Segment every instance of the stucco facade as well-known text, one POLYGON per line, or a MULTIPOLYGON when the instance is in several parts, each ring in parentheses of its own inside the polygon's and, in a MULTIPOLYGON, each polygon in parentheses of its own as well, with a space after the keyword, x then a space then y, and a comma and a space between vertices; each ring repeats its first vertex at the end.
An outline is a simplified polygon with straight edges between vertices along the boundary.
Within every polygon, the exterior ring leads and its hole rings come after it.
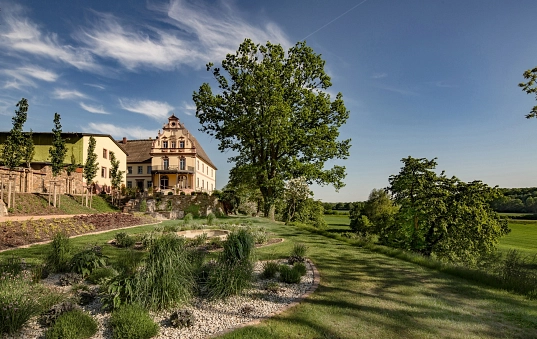
POLYGON ((127 175, 127 187, 136 187, 142 192, 152 187, 157 191, 178 193, 182 192, 189 194, 193 191, 212 192, 216 187, 216 173, 217 169, 196 139, 174 115, 168 117, 168 123, 164 125, 162 131, 159 130, 155 139, 136 140, 128 141, 124 138, 120 143, 129 154, 127 158, 127 168, 132 170, 127 175))

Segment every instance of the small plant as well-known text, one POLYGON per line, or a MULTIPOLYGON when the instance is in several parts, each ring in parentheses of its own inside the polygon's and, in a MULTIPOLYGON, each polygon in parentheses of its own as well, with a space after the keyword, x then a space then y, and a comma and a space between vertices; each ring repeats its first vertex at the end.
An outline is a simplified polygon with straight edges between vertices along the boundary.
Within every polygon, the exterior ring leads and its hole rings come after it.
POLYGON ((135 245, 136 240, 125 232, 121 232, 116 234, 115 238, 115 242, 116 246, 123 248, 129 248, 135 245))
POLYGON ((221 256, 221 261, 233 264, 237 263, 241 261, 250 261, 253 255, 253 251, 255 247, 254 239, 252 235, 248 230, 242 228, 235 231, 230 232, 227 237, 226 241, 224 242, 222 255, 221 256))
POLYGON ((216 220, 216 215, 212 212, 207 215, 207 225, 210 225, 208 226, 214 225, 216 220))
POLYGON ((97 246, 93 246, 89 248, 79 252, 74 255, 70 261, 70 266, 72 271, 80 274, 84 277, 88 276, 93 270, 97 268, 106 266, 106 258, 107 257, 103 256, 101 247, 97 246))
POLYGON ((123 306, 111 313, 110 322, 112 329, 112 335, 114 339, 148 339, 158 334, 159 327, 158 324, 153 321, 146 310, 141 306, 137 304, 129 304, 123 306))
POLYGON ((60 277, 59 282, 60 286, 69 286, 80 283, 83 279, 82 275, 77 273, 71 272, 67 273, 60 277))
POLYGON ((263 263, 263 271, 261 274, 262 278, 267 279, 273 278, 279 270, 279 266, 277 262, 271 261, 267 261, 263 263))
POLYGON ((254 311, 254 307, 250 305, 245 305, 240 308, 239 312, 244 315, 248 315, 252 313, 254 311))
POLYGON ((56 320, 59 316, 60 317, 63 313, 79 309, 81 308, 74 303, 67 301, 52 306, 51 308, 42 314, 39 321, 44 326, 49 326, 53 324, 56 320))
POLYGON ((49 268, 54 272, 58 272, 60 273, 69 271, 69 264, 71 247, 69 237, 63 233, 57 232, 50 244, 50 249, 46 259, 46 263, 49 268))
POLYGON ((307 248, 304 244, 300 243, 299 243, 294 244, 294 245, 289 258, 288 257, 288 262, 291 266, 292 265, 296 262, 304 262, 305 256, 307 249, 307 248))
POLYGON ((233 295, 238 295, 245 289, 250 287, 252 279, 253 267, 251 263, 247 261, 233 263, 235 264, 218 262, 208 273, 208 277, 203 292, 207 295, 209 299, 223 299, 233 295))
POLYGON ((116 309, 123 305, 133 301, 135 298, 134 290, 136 281, 132 275, 121 274, 114 277, 107 281, 105 286, 106 290, 105 294, 101 298, 103 305, 104 309, 116 309))
POLYGON ((13 255, 9 255, 0 265, 0 273, 9 273, 13 275, 17 275, 21 273, 24 269, 24 262, 22 258, 13 255))
MULTIPOLYGON (((113 263, 113 267, 119 272, 124 274, 131 275, 135 273, 141 262, 143 257, 143 253, 130 248, 126 250, 121 252, 118 257, 117 261, 113 263)), ((147 245, 146 243, 147 248, 150 247, 154 239, 150 238, 150 240, 147 240, 147 245)))
POLYGON ((211 249, 218 249, 223 247, 223 242, 221 238, 219 237, 212 237, 209 241, 209 243, 208 243, 211 249))
POLYGON ((194 324, 195 320, 195 318, 193 312, 189 310, 185 309, 183 310, 178 310, 174 312, 170 315, 170 322, 174 327, 179 328, 190 327, 194 324))
POLYGON ((276 282, 272 281, 272 282, 267 283, 265 287, 266 290, 271 293, 278 293, 280 290, 281 289, 279 284, 276 282))
POLYGON ((208 240, 208 236, 207 233, 203 233, 190 240, 190 245, 196 247, 204 245, 208 240))
POLYGON ((179 225, 165 225, 163 229, 163 232, 166 233, 174 233, 179 231, 180 229, 179 225))
POLYGON ((280 265, 279 272, 280 270, 280 279, 282 282, 292 284, 299 283, 301 279, 301 276, 299 271, 292 268, 287 265, 280 265))
POLYGON ((75 309, 64 313, 58 317, 52 326, 45 333, 45 339, 82 339, 89 338, 97 332, 98 326, 96 321, 88 314, 79 309, 75 309))

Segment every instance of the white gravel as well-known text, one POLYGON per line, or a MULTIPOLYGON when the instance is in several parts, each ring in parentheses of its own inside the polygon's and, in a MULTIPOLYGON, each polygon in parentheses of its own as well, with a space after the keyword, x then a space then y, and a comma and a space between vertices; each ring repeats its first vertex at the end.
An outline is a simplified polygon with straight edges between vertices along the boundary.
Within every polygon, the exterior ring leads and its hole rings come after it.
MULTIPOLYGON (((307 272, 299 284, 288 284, 277 282, 280 287, 277 292, 270 292, 266 290, 266 285, 271 282, 276 282, 276 279, 266 280, 256 279, 252 287, 242 295, 231 297, 222 301, 209 301, 198 298, 193 299, 191 303, 181 308, 191 310, 195 318, 194 326, 180 329, 172 327, 168 319, 173 310, 151 314, 154 319, 160 326, 159 334, 154 338, 207 338, 223 331, 235 328, 261 318, 269 317, 282 311, 289 305, 305 294, 312 286, 314 282, 313 266, 307 261, 307 272)), ((107 339, 112 338, 111 328, 108 326, 110 314, 102 311, 100 301, 96 300, 92 303, 82 307, 96 319, 99 325, 99 329, 92 339, 107 339)), ((44 338, 44 329, 38 324, 38 317, 33 317, 23 329, 13 336, 3 336, 7 339, 44 338)), ((58 275, 52 275, 43 282, 50 284, 56 284, 59 279, 58 275)), ((255 266, 255 273, 257 278, 262 270, 262 263, 258 262, 255 266)), ((71 287, 58 287, 54 288, 66 290, 71 287)))

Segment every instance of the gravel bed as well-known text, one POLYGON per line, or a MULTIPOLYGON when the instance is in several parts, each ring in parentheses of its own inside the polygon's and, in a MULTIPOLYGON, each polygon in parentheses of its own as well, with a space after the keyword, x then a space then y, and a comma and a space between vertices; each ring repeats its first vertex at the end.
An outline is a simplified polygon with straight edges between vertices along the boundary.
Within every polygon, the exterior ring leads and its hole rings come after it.
MULTIPOLYGON (((242 295, 231 297, 225 300, 211 301, 200 298, 194 298, 190 304, 180 309, 187 309, 193 312, 195 319, 194 326, 180 329, 172 327, 168 320, 173 310, 150 314, 160 326, 159 334, 155 338, 179 338, 190 339, 207 338, 215 335, 220 332, 232 329, 259 319, 270 317, 282 311, 310 290, 314 282, 313 266, 310 262, 306 261, 307 272, 299 284, 288 284, 280 282, 275 279, 260 279, 259 275, 262 270, 262 262, 257 262, 254 269, 256 277, 252 287, 242 295), (279 286, 278 291, 274 292, 267 291, 266 286, 272 282, 277 282, 279 286)), ((109 324, 110 313, 102 311, 101 302, 97 299, 92 303, 82 307, 86 311, 90 313, 97 321, 99 326, 98 333, 91 338, 95 339, 106 339, 113 338, 109 324)), ((13 336, 5 336, 5 339, 44 338, 44 330, 38 322, 38 317, 31 318, 23 329, 13 336)), ((58 290, 67 292, 70 288, 57 286, 59 275, 52 275, 42 282, 51 285, 58 290)), ((98 285, 91 287, 97 289, 98 285)))

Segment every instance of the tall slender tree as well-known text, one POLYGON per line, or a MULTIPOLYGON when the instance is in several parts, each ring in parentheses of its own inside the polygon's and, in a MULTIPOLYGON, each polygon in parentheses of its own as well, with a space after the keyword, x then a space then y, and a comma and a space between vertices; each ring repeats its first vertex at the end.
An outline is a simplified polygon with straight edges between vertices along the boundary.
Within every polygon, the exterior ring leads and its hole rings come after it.
POLYGON ((33 179, 31 175, 31 163, 35 154, 35 147, 33 139, 33 132, 30 128, 30 132, 25 133, 23 149, 23 160, 26 166, 26 171, 27 171, 25 180, 26 184, 25 191, 29 192, 31 188, 31 183, 33 179), (27 177, 30 176, 30 178, 27 177))
POLYGON ((110 174, 112 190, 112 196, 113 198, 115 193, 116 194, 116 196, 121 184, 123 175, 126 172, 124 171, 119 170, 120 161, 116 158, 115 153, 111 151, 110 154, 110 161, 111 165, 110 174))
POLYGON ((56 181, 57 176, 63 171, 64 167, 64 162, 67 149, 65 144, 65 140, 61 137, 62 130, 61 121, 60 123, 61 118, 59 114, 55 112, 54 119, 54 127, 52 130, 53 138, 52 143, 52 147, 49 148, 49 153, 51 161, 52 172, 54 179, 53 183, 54 187, 54 199, 53 206, 56 207, 57 206, 56 181))
POLYGON ((77 169, 78 165, 76 162, 76 159, 73 150, 72 151, 70 161, 70 162, 65 168, 66 172, 68 176, 67 181, 67 193, 71 195, 73 190, 72 187, 73 186, 72 182, 74 178, 70 175, 77 169))
POLYGON ((28 104, 27 99, 23 98, 15 105, 19 109, 15 111, 15 115, 12 119, 13 126, 7 138, 2 151, 2 159, 4 164, 9 170, 8 206, 9 208, 15 205, 15 189, 13 189, 13 197, 12 195, 12 171, 16 168, 20 166, 23 160, 23 147, 20 146, 24 144, 23 126, 27 119, 28 104), (12 197, 14 202, 12 204, 12 197))
POLYGON ((97 155, 95 152, 96 145, 96 141, 94 137, 90 135, 89 142, 87 152, 86 162, 85 162, 83 175, 87 185, 88 189, 86 196, 86 206, 92 207, 88 199, 88 193, 89 195, 89 199, 91 199, 92 190, 93 186, 93 179, 96 177, 98 169, 97 155))

